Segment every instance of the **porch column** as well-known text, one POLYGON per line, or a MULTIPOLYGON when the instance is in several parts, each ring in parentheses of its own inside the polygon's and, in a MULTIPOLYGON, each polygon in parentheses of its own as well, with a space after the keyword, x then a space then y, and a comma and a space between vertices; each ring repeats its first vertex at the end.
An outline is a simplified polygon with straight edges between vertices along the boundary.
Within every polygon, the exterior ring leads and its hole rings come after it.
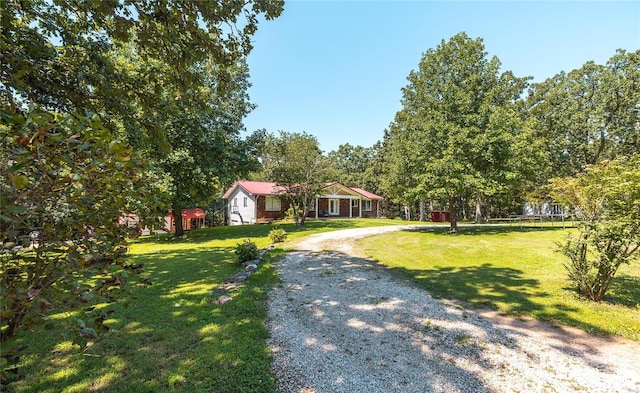
POLYGON ((353 213, 352 204, 352 200, 350 197, 349 202, 349 213, 350 213, 349 217, 352 218, 352 211, 353 213))
POLYGON ((362 205, 363 201, 360 197, 359 202, 359 218, 362 218, 362 205))

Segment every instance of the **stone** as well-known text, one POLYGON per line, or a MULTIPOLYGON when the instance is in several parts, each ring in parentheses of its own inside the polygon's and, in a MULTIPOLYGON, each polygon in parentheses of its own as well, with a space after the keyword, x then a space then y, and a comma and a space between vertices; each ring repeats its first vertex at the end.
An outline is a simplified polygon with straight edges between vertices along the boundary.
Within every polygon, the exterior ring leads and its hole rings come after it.
POLYGON ((254 259, 242 263, 242 266, 246 268, 246 266, 251 265, 258 265, 260 261, 260 259, 254 259))
POLYGON ((257 270, 257 265, 255 264, 249 264, 245 266, 245 271, 249 271, 253 272, 253 271, 257 270))
POLYGON ((228 278, 223 282, 227 283, 243 283, 247 280, 251 273, 252 272, 248 272, 244 271, 246 272, 241 272, 233 275, 228 278))
POLYGON ((217 304, 219 305, 224 304, 233 300, 231 297, 224 295, 223 295, 219 297, 213 302, 213 304, 217 304))

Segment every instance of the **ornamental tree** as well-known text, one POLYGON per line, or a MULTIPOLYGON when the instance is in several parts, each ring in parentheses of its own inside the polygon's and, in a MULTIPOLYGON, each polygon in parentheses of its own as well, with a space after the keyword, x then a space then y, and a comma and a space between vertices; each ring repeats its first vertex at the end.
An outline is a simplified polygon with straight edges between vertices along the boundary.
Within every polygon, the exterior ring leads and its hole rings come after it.
POLYGON ((279 136, 268 134, 265 143, 262 159, 265 175, 284 189, 282 195, 289 203, 293 210, 296 226, 303 226, 307 215, 321 191, 326 185, 328 168, 330 168, 329 162, 320 149, 316 138, 304 132, 300 133, 292 133, 280 131, 279 136))
POLYGON ((568 236, 565 242, 560 245, 560 250, 570 261, 565 265, 569 279, 579 293, 595 301, 602 300, 620 266, 638 260, 640 253, 640 153, 630 158, 621 158, 586 167, 584 172, 572 178, 552 178, 551 185, 555 199, 572 207, 576 216, 579 220, 579 233, 577 237, 568 236))

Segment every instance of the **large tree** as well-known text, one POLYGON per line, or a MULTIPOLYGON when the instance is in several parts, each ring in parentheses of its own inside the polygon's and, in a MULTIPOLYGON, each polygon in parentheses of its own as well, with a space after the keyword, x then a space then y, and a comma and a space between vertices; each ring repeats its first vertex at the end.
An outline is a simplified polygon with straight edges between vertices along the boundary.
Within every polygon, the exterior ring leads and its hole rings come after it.
POLYGON ((515 77, 511 72, 500 72, 500 61, 495 57, 488 59, 481 39, 471 39, 463 32, 424 53, 417 70, 411 72, 408 77, 409 84, 403 89, 402 110, 398 112, 389 130, 389 164, 392 169, 386 182, 388 189, 397 196, 411 200, 446 198, 451 214, 451 232, 457 231, 457 199, 462 195, 475 193, 479 206, 482 195, 491 195, 504 191, 510 180, 518 176, 513 166, 514 158, 513 146, 527 146, 519 141, 528 136, 522 130, 523 116, 518 103, 528 79, 515 77))
POLYGON ((248 138, 242 139, 240 133, 244 130, 243 119, 253 108, 247 93, 249 76, 246 64, 240 63, 233 67, 229 66, 223 67, 210 63, 204 65, 208 75, 199 93, 204 96, 201 100, 205 105, 192 104, 185 107, 176 105, 170 97, 166 100, 173 109, 164 114, 166 118, 166 137, 171 147, 169 151, 157 150, 152 153, 161 169, 170 175, 172 187, 172 200, 171 207, 175 221, 175 237, 184 235, 181 217, 182 208, 206 204, 219 195, 221 188, 238 178, 245 177, 249 172, 259 168, 258 151, 264 135, 263 131, 256 131, 248 138), (226 85, 225 89, 217 89, 222 79, 226 85))
POLYGON ((305 132, 299 133, 292 133, 280 131, 279 135, 268 134, 266 140, 262 157, 265 176, 284 189, 282 195, 289 203, 293 211, 295 221, 298 226, 303 226, 308 212, 315 202, 315 199, 326 184, 328 171, 330 167, 327 159, 323 154, 315 137, 305 132))
MULTIPOLYGON (((199 131, 210 125, 212 104, 206 100, 246 90, 234 88, 234 78, 243 73, 231 72, 251 50, 251 35, 257 30, 258 17, 275 18, 282 12, 282 0, 251 1, 233 0, 223 2, 166 0, 127 0, 76 2, 41 0, 5 0, 0 7, 0 94, 2 158, 1 200, 3 252, 1 256, 3 283, 0 299, 2 307, 0 346, 3 372, 15 354, 11 345, 19 331, 42 312, 62 287, 69 288, 65 293, 82 305, 96 295, 104 295, 110 288, 123 286, 121 247, 125 239, 115 220, 122 213, 135 212, 145 216, 158 216, 153 207, 161 193, 153 186, 164 183, 154 180, 160 159, 171 154, 168 131, 183 131, 190 120, 199 131), (211 75, 205 64, 214 64, 219 70, 214 94, 202 94, 211 75), (96 271, 99 285, 88 288, 76 285, 78 277, 85 278, 96 271), (13 286, 5 291, 5 281, 10 279, 13 286), (33 233, 33 245, 24 237, 33 233), (163 152, 157 156, 150 154, 156 150, 163 152)), ((230 120, 228 125, 218 121, 215 136, 199 145, 238 152, 237 124, 230 120)), ((90 324, 82 322, 76 330, 79 338, 95 337, 90 324)), ((217 107, 215 113, 225 113, 226 119, 237 119, 236 113, 226 114, 228 108, 217 107)), ((185 139, 203 134, 195 132, 185 135, 185 139)), ((214 103, 231 101, 224 98, 214 103)))
POLYGON ((562 72, 543 82, 533 86, 528 102, 538 136, 546 141, 550 155, 549 176, 572 176, 581 172, 586 165, 593 165, 603 160, 612 159, 618 156, 634 154, 640 152, 640 112, 638 106, 640 99, 640 51, 630 52, 620 50, 603 66, 590 61, 580 68, 567 73, 562 72))

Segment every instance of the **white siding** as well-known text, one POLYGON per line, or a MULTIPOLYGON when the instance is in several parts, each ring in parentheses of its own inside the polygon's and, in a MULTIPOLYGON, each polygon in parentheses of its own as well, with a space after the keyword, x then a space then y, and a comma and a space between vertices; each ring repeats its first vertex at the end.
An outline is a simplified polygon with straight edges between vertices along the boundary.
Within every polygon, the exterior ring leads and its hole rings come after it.
POLYGON ((255 197, 249 194, 242 188, 238 187, 229 198, 228 203, 229 225, 237 225, 255 223, 256 221, 256 204, 255 197), (244 206, 244 198, 247 198, 247 207, 244 206), (237 205, 236 207, 235 201, 237 201, 237 205))

